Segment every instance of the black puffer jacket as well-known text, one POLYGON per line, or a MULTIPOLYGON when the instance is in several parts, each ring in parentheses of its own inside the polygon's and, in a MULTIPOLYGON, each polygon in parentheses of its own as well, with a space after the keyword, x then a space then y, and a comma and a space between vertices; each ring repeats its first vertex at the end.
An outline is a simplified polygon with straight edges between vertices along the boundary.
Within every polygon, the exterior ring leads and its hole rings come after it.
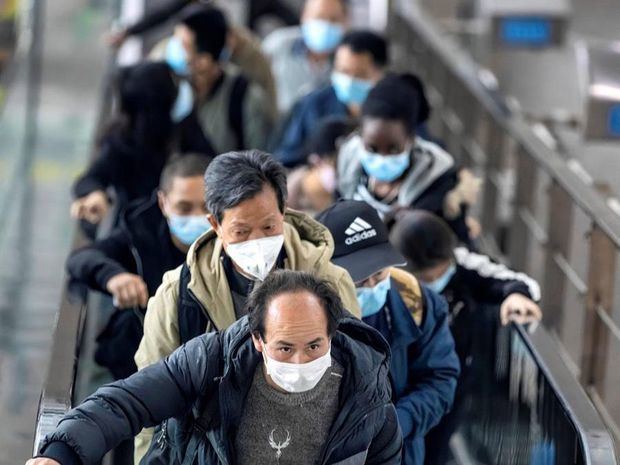
MULTIPOLYGON (((263 359, 253 346, 246 316, 223 332, 209 333, 196 338, 178 349, 168 358, 146 368, 127 379, 103 387, 62 419, 56 430, 44 440, 40 455, 58 460, 64 465, 98 463, 106 452, 123 440, 131 438, 145 426, 152 426, 173 417, 168 428, 171 453, 178 463, 190 463, 202 465, 231 464, 235 462, 234 439, 254 372, 263 359), (214 413, 207 419, 205 431, 186 427, 206 411, 214 413), (199 440, 193 457, 184 457, 193 436, 199 440)), ((343 320, 332 342, 332 356, 345 368, 340 395, 340 408, 321 454, 321 464, 400 464, 402 440, 394 406, 390 403, 391 391, 388 376, 390 363, 389 348, 378 332, 357 320, 348 318, 343 320)))

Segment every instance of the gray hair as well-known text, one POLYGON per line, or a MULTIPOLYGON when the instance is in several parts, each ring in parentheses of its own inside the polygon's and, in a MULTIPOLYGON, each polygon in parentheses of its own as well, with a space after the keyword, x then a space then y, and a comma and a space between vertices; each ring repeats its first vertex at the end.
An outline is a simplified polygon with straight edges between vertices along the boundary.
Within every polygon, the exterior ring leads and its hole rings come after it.
POLYGON ((214 215, 218 222, 221 222, 224 211, 234 207, 246 200, 254 197, 261 192, 267 183, 275 192, 280 212, 284 213, 287 195, 286 175, 283 166, 267 153, 256 150, 249 151, 229 152, 215 157, 207 169, 205 174, 206 202, 209 212, 214 215))

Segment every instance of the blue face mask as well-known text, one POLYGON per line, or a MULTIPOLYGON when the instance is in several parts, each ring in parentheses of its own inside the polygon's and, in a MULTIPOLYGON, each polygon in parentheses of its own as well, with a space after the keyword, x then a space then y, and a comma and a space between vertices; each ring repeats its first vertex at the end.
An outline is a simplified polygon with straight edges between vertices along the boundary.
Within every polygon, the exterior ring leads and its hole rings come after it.
POLYGON ((181 42, 177 37, 173 36, 169 40, 166 47, 165 56, 165 61, 173 70, 177 74, 181 76, 188 76, 190 73, 187 54, 181 42))
POLYGON ((171 111, 171 118, 174 123, 178 123, 187 117, 192 112, 194 103, 194 97, 191 85, 186 80, 182 80, 179 84, 177 97, 171 111))
POLYGON ((228 46, 224 46, 221 51, 218 60, 221 63, 226 63, 230 61, 232 56, 232 52, 230 48, 228 46))
POLYGON ((344 35, 344 28, 339 24, 333 23, 323 20, 316 19, 306 21, 301 25, 304 43, 312 52, 319 53, 330 53, 338 46, 344 35))
POLYGON ((168 221, 170 232, 184 244, 188 246, 192 244, 196 239, 209 230, 211 226, 206 217, 206 215, 195 215, 191 216, 171 215, 168 221))
POLYGON ((374 83, 370 81, 353 78, 343 73, 333 72, 331 76, 331 82, 339 102, 340 101, 346 105, 352 104, 361 105, 365 100, 374 83))
POLYGON ((356 288, 357 298, 361 308, 363 318, 371 316, 379 312, 384 307, 391 284, 390 277, 388 277, 371 288, 363 287, 356 288))
POLYGON ((408 149, 399 154, 389 155, 384 155, 367 151, 361 144, 361 150, 360 161, 365 172, 370 176, 382 182, 391 182, 399 178, 410 167, 410 150, 408 149))
POLYGON ((435 280, 431 282, 425 283, 430 289, 439 294, 442 293, 449 283, 456 272, 456 265, 452 264, 440 277, 435 280))

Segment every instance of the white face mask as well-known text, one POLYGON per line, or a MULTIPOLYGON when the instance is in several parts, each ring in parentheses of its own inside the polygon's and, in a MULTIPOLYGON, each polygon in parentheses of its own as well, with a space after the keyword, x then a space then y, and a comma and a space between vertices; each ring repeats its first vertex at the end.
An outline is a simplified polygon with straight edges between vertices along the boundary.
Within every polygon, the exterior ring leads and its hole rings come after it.
POLYGON ((226 254, 248 275, 255 278, 260 281, 264 280, 273 268, 283 245, 284 239, 284 235, 278 235, 232 244, 228 244, 226 250, 226 254))
POLYGON ((284 390, 291 393, 296 393, 308 391, 314 388, 322 378, 326 371, 331 365, 331 347, 326 354, 310 362, 302 364, 297 364, 281 362, 274 360, 267 355, 263 344, 263 352, 262 352, 267 373, 275 384, 284 390))

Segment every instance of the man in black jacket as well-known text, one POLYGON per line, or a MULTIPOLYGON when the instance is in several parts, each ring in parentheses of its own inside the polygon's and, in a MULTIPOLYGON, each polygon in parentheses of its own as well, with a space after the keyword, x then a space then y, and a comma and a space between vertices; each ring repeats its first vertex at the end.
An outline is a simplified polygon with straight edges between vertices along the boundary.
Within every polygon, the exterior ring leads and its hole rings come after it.
POLYGON ((168 448, 174 463, 307 465, 312 464, 399 464, 402 441, 387 379, 390 363, 388 344, 375 330, 346 315, 338 295, 329 283, 305 272, 276 270, 254 289, 248 301, 249 314, 224 331, 199 336, 177 350, 168 358, 148 367, 127 379, 102 388, 61 420, 56 430, 43 441, 40 458, 29 461, 27 465, 67 465, 96 463, 120 441, 135 435, 142 426, 151 426, 168 418, 175 417, 162 431, 155 446, 159 451, 168 448), (166 434, 171 427, 174 435, 166 434))
POLYGON ((67 262, 68 272, 71 278, 86 285, 91 289, 110 294, 117 310, 110 319, 106 328, 99 337, 96 359, 101 365, 108 367, 117 380, 136 372, 136 367, 133 358, 142 336, 140 316, 144 311, 149 297, 155 294, 165 272, 182 264, 191 243, 209 228, 206 213, 203 176, 208 164, 208 158, 198 155, 187 155, 170 161, 162 173, 159 190, 151 199, 137 201, 124 212, 119 225, 110 235, 72 253, 67 262))

